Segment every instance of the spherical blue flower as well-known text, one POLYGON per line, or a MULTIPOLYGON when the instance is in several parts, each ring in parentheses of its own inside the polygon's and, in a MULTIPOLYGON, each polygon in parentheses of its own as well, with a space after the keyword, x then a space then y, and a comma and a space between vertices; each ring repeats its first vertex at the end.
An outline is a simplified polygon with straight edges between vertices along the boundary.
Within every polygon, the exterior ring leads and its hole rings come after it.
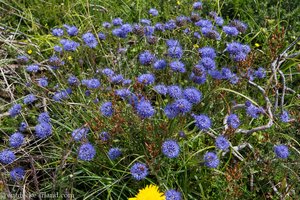
POLYGON ((247 105, 245 102, 246 107, 246 111, 247 115, 248 115, 253 118, 258 118, 259 114, 263 113, 263 109, 255 106, 250 102, 247 102, 247 105))
POLYGON ((200 20, 199 21, 195 23, 195 25, 200 27, 203 28, 207 28, 211 29, 213 26, 211 21, 210 20, 202 19, 200 20))
POLYGON ((131 167, 130 171, 133 178, 139 181, 140 180, 145 179, 145 178, 148 174, 148 169, 146 165, 142 163, 138 162, 137 162, 131 167))
POLYGON ((122 83, 124 86, 129 85, 133 82, 132 81, 131 79, 124 79, 122 83))
POLYGON ((155 109, 152 107, 150 102, 145 100, 141 101, 136 105, 136 111, 139 116, 143 119, 152 117, 155 113, 155 109))
POLYGON ((230 79, 233 75, 233 74, 229 68, 224 67, 221 69, 221 73, 222 79, 230 79))
POLYGON ((89 143, 85 143, 87 144, 83 144, 79 147, 78 154, 78 158, 81 160, 86 161, 90 161, 94 158, 96 154, 96 150, 95 150, 94 146, 89 143))
POLYGON ((164 200, 182 200, 182 196, 180 192, 176 191, 177 190, 169 189, 171 190, 167 190, 165 193, 165 194, 166 199, 164 200))
POLYGON ((154 85, 154 90, 158 93, 162 95, 166 95, 168 91, 168 88, 164 85, 156 85, 155 87, 154 85))
POLYGON ((78 128, 74 130, 71 134, 73 139, 75 140, 73 141, 79 141, 83 139, 84 137, 85 139, 88 132, 88 128, 82 127, 84 128, 78 128))
POLYGON ((233 55, 240 53, 242 50, 242 44, 238 42, 233 42, 228 44, 227 45, 227 46, 225 50, 226 51, 230 53, 228 54, 235 54, 233 55))
POLYGON ((11 147, 17 148, 21 146, 22 145, 24 141, 24 137, 22 133, 19 132, 15 132, 17 133, 12 134, 9 139, 9 143, 11 147))
POLYGON ((102 140, 104 142, 108 141, 110 138, 110 136, 108 132, 101 132, 99 135, 100 140, 102 140))
POLYGON ((151 51, 146 51, 142 52, 139 56, 139 61, 141 65, 145 65, 145 66, 149 65, 155 60, 155 56, 154 55, 149 52, 151 51))
POLYGON ((266 77, 266 72, 264 68, 260 67, 256 72, 255 70, 255 75, 256 77, 261 79, 266 77))
POLYGON ((220 71, 218 70, 210 70, 208 71, 209 75, 211 75, 212 78, 217 80, 221 80, 223 77, 220 71))
POLYGON ((39 65, 35 64, 31 64, 33 65, 29 65, 26 67, 26 71, 28 72, 32 72, 36 73, 39 69, 39 65))
POLYGON ((111 28, 111 24, 108 22, 103 22, 102 25, 102 27, 107 28, 105 29, 111 28))
POLYGON ((15 153, 7 149, 6 149, 0 152, 0 163, 5 164, 9 164, 13 162, 16 158, 15 154, 13 154, 15 153))
POLYGON ((122 83, 122 82, 124 79, 122 75, 120 74, 116 74, 118 75, 114 75, 110 77, 110 82, 113 84, 118 84, 122 83))
POLYGON ((161 23, 156 23, 154 27, 155 27, 155 31, 163 31, 161 32, 165 31, 165 28, 163 24, 161 23))
POLYGON ((178 110, 179 113, 184 114, 190 112, 192 108, 192 105, 188 100, 184 99, 177 99, 173 104, 173 108, 177 110, 178 110))
POLYGON ((177 110, 174 106, 174 104, 167 104, 165 108, 164 107, 164 112, 166 116, 170 119, 172 119, 179 115, 179 113, 178 108, 177 110))
POLYGON ((59 37, 63 36, 64 32, 63 30, 59 28, 54 28, 56 29, 52 29, 52 35, 55 36, 59 37))
POLYGON ((235 114, 230 114, 227 118, 227 122, 226 120, 227 125, 231 127, 232 128, 237 129, 239 127, 240 123, 240 121, 237 115, 235 114))
POLYGON ((28 95, 23 99, 23 103, 29 105, 27 104, 32 104, 33 102, 37 100, 38 99, 34 96, 36 95, 30 94, 28 95))
POLYGON ((112 20, 112 23, 115 27, 116 26, 122 25, 123 21, 121 18, 116 18, 112 20))
POLYGON ((61 46, 56 45, 53 47, 54 51, 59 53, 63 51, 61 50, 63 50, 61 46))
POLYGON ((217 31, 210 28, 204 27, 201 29, 202 34, 206 37, 210 39, 216 40, 220 40, 221 39, 220 35, 217 31))
POLYGON ((64 26, 67 30, 67 32, 69 35, 70 36, 76 36, 78 33, 78 28, 75 26, 64 25, 64 26))
POLYGON ((211 124, 212 126, 210 118, 206 115, 203 114, 197 115, 192 114, 192 118, 193 116, 196 121, 196 126, 201 130, 206 130, 210 128, 211 128, 211 124))
POLYGON ((98 44, 98 42, 94 35, 95 34, 93 34, 89 32, 82 35, 83 42, 84 40, 85 44, 91 48, 95 48, 98 44))
POLYGON ((206 70, 214 70, 216 67, 215 61, 209 57, 203 57, 199 63, 201 65, 203 65, 206 70))
POLYGON ((42 122, 42 123, 39 124, 35 126, 35 132, 37 137, 43 139, 51 135, 52 133, 52 129, 51 124, 42 122))
POLYGON ((127 37, 127 33, 122 29, 121 28, 117 28, 112 30, 112 34, 120 38, 126 38, 127 37))
POLYGON ((40 113, 38 117, 38 122, 41 123, 50 123, 50 117, 48 112, 42 112, 44 113, 40 113))
POLYGON ((175 158, 179 156, 180 151, 180 147, 178 143, 174 140, 167 140, 163 142, 162 147, 162 153, 169 158, 175 158))
POLYGON ((239 32, 236 27, 230 26, 223 26, 222 30, 228 35, 231 36, 236 36, 240 33, 239 32))
POLYGON ((180 87, 176 85, 171 85, 173 86, 168 86, 168 93, 171 98, 177 99, 181 98, 183 93, 181 87, 180 87))
POLYGON ((128 89, 119 89, 115 91, 115 94, 120 97, 124 99, 124 98, 128 97, 131 93, 132 92, 128 89))
POLYGON ((174 61, 170 63, 170 67, 174 72, 178 72, 182 73, 186 72, 186 71, 184 63, 183 63, 180 61, 174 61))
POLYGON ((151 25, 151 20, 147 19, 141 19, 140 22, 141 24, 146 25, 151 25))
POLYGON ((278 145, 274 146, 274 151, 277 157, 282 159, 286 159, 289 155, 289 151, 287 146, 285 145, 278 145))
POLYGON ((189 19, 185 16, 177 16, 176 19, 176 25, 180 27, 185 25, 188 20, 189 19))
POLYGON ((230 81, 231 84, 237 84, 239 80, 239 77, 235 74, 233 74, 229 81, 230 81))
POLYGON ((197 10, 202 9, 202 2, 197 2, 193 3, 193 9, 197 10))
POLYGON ((105 33, 101 32, 99 33, 97 34, 99 35, 97 35, 100 40, 105 40, 106 38, 106 37, 105 33))
POLYGON ((47 87, 48 85, 48 78, 47 77, 43 77, 38 79, 37 78, 38 84, 40 87, 47 87))
POLYGON ((114 160, 121 156, 122 152, 121 152, 120 148, 110 148, 109 152, 108 153, 109 158, 112 160, 114 160))
POLYGON ((156 60, 158 61, 154 62, 153 67, 154 69, 159 70, 163 69, 167 66, 167 62, 165 60, 161 59, 162 60, 156 60))
POLYGON ((21 122, 19 128, 19 129, 20 132, 24 132, 26 130, 28 126, 26 122, 21 122))
POLYGON ((78 85, 79 84, 79 80, 76 76, 72 75, 70 76, 69 76, 68 80, 67 80, 69 85, 74 86, 78 85))
POLYGON ((149 14, 153 16, 157 16, 158 15, 158 11, 154 8, 152 8, 149 10, 149 14))
POLYGON ((216 23, 218 26, 222 26, 224 22, 224 19, 221 17, 217 17, 219 16, 215 17, 215 19, 214 19, 216 23))
POLYGON ((68 92, 66 90, 62 90, 57 92, 52 96, 54 97, 52 97, 54 101, 60 101, 68 98, 68 92))
POLYGON ((172 30, 176 28, 177 26, 176 25, 176 21, 174 20, 170 20, 166 22, 164 28, 167 30, 172 30))
POLYGON ((200 33, 196 31, 197 32, 194 32, 193 36, 198 39, 202 38, 201 37, 201 34, 200 33))
POLYGON ((99 80, 94 78, 95 79, 82 80, 82 84, 87 86, 87 88, 91 89, 95 89, 99 87, 100 87, 100 82, 99 80))
POLYGON ((204 163, 207 167, 212 168, 217 168, 219 164, 219 162, 220 162, 218 157, 217 156, 214 152, 208 152, 204 154, 204 163))
POLYGON ((13 169, 10 171, 10 178, 14 181, 18 181, 23 180, 25 175, 25 171, 23 167, 17 167, 13 169))
POLYGON ((178 40, 170 39, 166 41, 166 43, 169 48, 172 47, 180 47, 180 44, 178 40))
POLYGON ((183 53, 182 48, 179 46, 175 46, 168 48, 168 55, 172 58, 176 58, 180 59, 182 57, 183 53))
POLYGON ((281 121, 286 123, 289 122, 290 119, 289 114, 287 111, 283 111, 281 115, 280 114, 280 119, 281 121))
POLYGON ((185 34, 189 34, 190 32, 190 30, 191 29, 187 28, 183 30, 184 35, 185 34))
POLYGON ((18 55, 17 58, 17 62, 21 64, 24 64, 28 62, 29 60, 27 56, 23 55, 18 55))
POLYGON ((130 33, 131 31, 132 33, 132 29, 133 29, 131 25, 129 24, 124 24, 121 26, 121 30, 126 34, 130 33))
POLYGON ((155 80, 155 78, 153 74, 143 74, 141 75, 137 78, 137 79, 139 83, 146 85, 153 84, 155 80))
POLYGON ((112 103, 110 102, 106 102, 102 104, 100 108, 100 110, 102 114, 103 115, 107 117, 111 117, 113 114, 114 110, 112 106, 112 103))
POLYGON ((202 95, 202 93, 198 90, 195 88, 186 88, 183 92, 183 94, 184 98, 188 100, 189 102, 193 104, 197 104, 201 101, 202 95))
POLYGON ((230 24, 230 26, 235 26, 238 30, 239 31, 242 33, 245 33, 247 29, 247 25, 244 23, 238 20, 233 20, 230 24))
POLYGON ((101 71, 102 73, 103 74, 109 77, 113 76, 114 75, 114 71, 109 68, 106 68, 101 71))
POLYGON ((221 135, 217 137, 215 141, 215 144, 217 148, 224 151, 228 149, 230 145, 229 141, 223 136, 221 135))
POLYGON ((193 71, 189 77, 194 83, 200 84, 204 84, 206 81, 206 73, 204 73, 199 76, 197 75, 196 75, 193 71))
POLYGON ((15 117, 16 115, 20 114, 22 108, 20 104, 14 104, 9 110, 9 114, 11 117, 15 117))
POLYGON ((63 40, 60 40, 61 45, 62 44, 65 51, 75 51, 80 44, 79 43, 72 40, 65 39, 61 39, 63 40))

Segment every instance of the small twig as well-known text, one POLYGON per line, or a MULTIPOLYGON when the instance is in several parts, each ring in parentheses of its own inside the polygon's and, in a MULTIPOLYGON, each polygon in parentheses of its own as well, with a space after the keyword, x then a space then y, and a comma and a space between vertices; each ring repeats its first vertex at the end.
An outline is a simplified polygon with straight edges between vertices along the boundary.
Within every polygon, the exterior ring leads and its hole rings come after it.
POLYGON ((280 106, 281 109, 281 113, 283 111, 284 99, 285 95, 286 85, 285 77, 282 71, 280 70, 279 69, 279 73, 281 77, 282 81, 283 88, 282 89, 281 104, 281 108, 280 106))
POLYGON ((279 199, 283 199, 283 198, 282 194, 281 194, 273 183, 273 182, 270 181, 270 183, 274 192, 281 198, 279 199))

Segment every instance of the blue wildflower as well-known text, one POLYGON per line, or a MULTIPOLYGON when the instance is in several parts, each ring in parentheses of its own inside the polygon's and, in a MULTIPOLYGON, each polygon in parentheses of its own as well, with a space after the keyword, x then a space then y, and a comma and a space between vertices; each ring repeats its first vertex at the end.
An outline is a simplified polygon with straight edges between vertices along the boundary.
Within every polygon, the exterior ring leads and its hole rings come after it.
POLYGON ((180 151, 180 147, 178 143, 174 140, 167 140, 163 142, 162 147, 162 153, 169 158, 175 158, 179 156, 180 151))
POLYGON ((214 70, 216 67, 215 61, 209 57, 203 57, 199 63, 201 65, 203 65, 206 70, 214 70))
POLYGON ((110 136, 108 132, 102 132, 99 134, 99 138, 104 142, 108 141, 110 138, 110 136))
POLYGON ((115 26, 118 26, 123 24, 123 20, 120 18, 116 18, 112 20, 112 24, 115 26))
POLYGON ((190 112, 192 108, 192 105, 188 100, 184 99, 177 99, 173 104, 173 108, 176 109, 179 113, 184 114, 190 112))
POLYGON ((63 26, 67 29, 67 34, 68 32, 69 36, 76 36, 78 33, 78 28, 76 26, 72 26, 64 24, 66 25, 63 26))
POLYGON ((18 63, 22 64, 26 64, 29 60, 27 56, 23 55, 18 55, 17 58, 16 57, 18 63))
POLYGON ((121 156, 122 152, 121 152, 120 148, 110 148, 109 152, 108 153, 109 158, 112 160, 114 160, 121 156))
POLYGON ((97 34, 98 38, 101 40, 105 40, 106 38, 106 37, 105 33, 101 32, 97 34))
POLYGON ((286 111, 284 110, 280 116, 280 119, 281 121, 286 123, 289 122, 290 119, 288 111, 286 111))
POLYGON ((221 38, 220 34, 215 30, 211 29, 212 28, 203 27, 201 30, 202 34, 206 37, 210 39, 216 40, 220 40, 221 38))
POLYGON ((33 102, 37 100, 36 96, 32 94, 27 95, 23 100, 23 103, 29 105, 27 104, 32 104, 33 102))
POLYGON ((207 129, 211 128, 212 123, 211 122, 210 118, 206 115, 202 114, 198 115, 192 114, 192 118, 193 116, 196 121, 196 126, 201 130, 209 130, 207 129))
POLYGON ((142 52, 139 56, 139 61, 141 65, 145 65, 145 66, 149 65, 155 60, 155 56, 154 55, 149 52, 151 51, 146 51, 142 52))
POLYGON ((148 169, 146 165, 142 163, 138 162, 137 162, 131 167, 130 171, 133 178, 139 181, 140 180, 145 179, 145 178, 148 174, 148 169))
POLYGON ((143 74, 141 75, 137 78, 138 82, 145 85, 149 85, 154 83, 155 79, 154 75, 152 74, 143 74))
POLYGON ((232 128, 237 129, 239 127, 240 123, 240 121, 237 115, 235 114, 230 114, 227 118, 226 122, 228 126, 230 126, 232 128))
POLYGON ((166 31, 167 30, 172 30, 176 28, 177 26, 176 25, 176 21, 174 20, 170 20, 166 22, 164 27, 166 31))
POLYGON ((198 90, 195 88, 186 88, 183 92, 183 94, 184 98, 188 100, 189 102, 193 104, 197 104, 201 101, 202 95, 202 93, 198 90))
POLYGON ((239 32, 236 27, 230 26, 223 26, 222 30, 228 35, 231 36, 236 36, 240 33, 239 32))
POLYGON ((87 88, 91 89, 95 89, 99 87, 100 87, 100 81, 97 79, 96 78, 92 79, 82 80, 82 84, 86 86, 87 86, 87 88))
POLYGON ((131 93, 132 92, 128 89, 119 89, 115 91, 115 94, 120 97, 123 98, 124 98, 128 97, 131 93))
POLYGON ((60 40, 61 45, 62 44, 65 51, 75 51, 80 44, 79 43, 72 40, 65 39, 61 39, 63 40, 60 40))
POLYGON ((167 104, 165 108, 164 107, 164 112, 166 116, 170 119, 172 119, 179 115, 179 113, 178 108, 177 110, 174 106, 174 104, 167 104))
POLYGON ((152 107, 150 102, 145 100, 143 100, 139 102, 136 106, 136 111, 139 116, 143 119, 152 117, 155 113, 155 109, 152 107))
POLYGON ((82 35, 83 42, 84 40, 85 44, 91 48, 95 48, 98 44, 98 42, 94 35, 95 34, 93 34, 89 32, 82 35))
POLYGON ((36 73, 39 69, 39 65, 35 64, 31 64, 33 65, 29 65, 26 67, 26 71, 28 72, 32 72, 36 73))
POLYGON ((8 110, 10 111, 8 111, 10 116, 13 117, 18 116, 16 115, 20 114, 22 108, 20 104, 15 104, 8 110))
POLYGON ((18 132, 17 132, 13 134, 12 134, 9 139, 9 145, 12 147, 16 148, 20 147, 23 143, 24 141, 24 137, 22 133, 18 132))
POLYGON ((154 86, 154 90, 158 93, 162 95, 166 95, 168 91, 168 88, 164 85, 160 84, 162 85, 158 85, 154 86))
POLYGON ((106 75, 106 76, 110 77, 114 75, 114 71, 109 68, 106 68, 102 70, 102 74, 106 75))
POLYGON ((75 140, 73 141, 79 141, 83 139, 84 138, 86 138, 88 132, 88 128, 84 127, 82 128, 78 128, 74 130, 71 134, 73 139, 75 140))
POLYGON ((0 163, 5 164, 11 164, 16 158, 16 157, 13 151, 6 149, 0 152, 0 163))
POLYGON ((16 167, 10 171, 10 177, 12 180, 18 182, 16 181, 20 181, 24 179, 25 175, 25 171, 23 167, 16 167))
POLYGON ((146 36, 150 36, 154 34, 155 28, 154 26, 145 26, 144 29, 144 33, 146 36))
POLYGON ((202 8, 202 2, 194 2, 193 5, 193 9, 197 10, 201 10, 202 8))
POLYGON ((156 23, 154 27, 155 29, 155 31, 163 31, 161 32, 165 31, 165 28, 163 24, 161 23, 156 23))
POLYGON ((151 20, 147 19, 141 19, 140 22, 141 24, 146 25, 151 25, 151 20))
POLYGON ((183 55, 183 51, 181 47, 179 46, 175 46, 168 48, 168 54, 171 58, 175 58, 180 59, 183 55))
POLYGON ((181 98, 183 94, 182 89, 182 88, 176 85, 170 85, 172 86, 168 86, 168 93, 171 98, 177 99, 181 98))
POLYGON ((286 159, 289 155, 289 150, 287 146, 285 145, 278 145, 274 146, 274 151, 277 157, 282 159, 286 159))
POLYGON ((63 36, 64 32, 63 30, 59 28, 54 28, 56 29, 52 29, 52 35, 58 37, 59 37, 63 36))
POLYGON ((103 22, 102 25, 102 27, 107 28, 105 29, 111 28, 111 24, 108 22, 103 22))
POLYGON ((122 82, 124 79, 122 75, 120 74, 116 75, 111 76, 110 81, 112 84, 118 84, 122 83, 122 82))
POLYGON ((169 48, 172 47, 180 47, 180 44, 178 40, 170 39, 166 41, 166 43, 169 48))
POLYGON ((266 72, 264 68, 263 67, 259 67, 261 68, 257 68, 259 69, 254 72, 256 77, 260 79, 267 77, 266 76, 266 72))
POLYGON ((212 29, 213 26, 211 21, 210 20, 202 19, 200 20, 199 21, 195 23, 195 25, 201 27, 201 28, 205 28, 212 29))
POLYGON ((100 110, 102 114, 103 115, 107 117, 111 117, 113 114, 114 110, 112 106, 112 103, 110 102, 106 102, 102 104, 100 108, 100 110))
POLYGON ((169 189, 171 190, 167 190, 165 193, 165 195, 166 199, 164 200, 182 200, 182 196, 181 193, 173 189, 169 189))
POLYGON ((171 70, 175 71, 173 72, 178 72, 182 73, 186 72, 185 66, 184 63, 183 63, 180 61, 174 61, 170 63, 170 66, 171 70))
POLYGON ((220 162, 218 157, 217 156, 214 152, 208 152, 204 154, 204 163, 207 167, 212 168, 217 168, 219 164, 219 162, 220 162))
POLYGON ((218 149, 225 151, 229 148, 230 144, 229 141, 223 136, 222 135, 218 136, 215 140, 215 144, 218 149))
POLYGON ((41 123, 50 123, 50 117, 48 112, 42 112, 44 113, 40 113, 38 117, 38 122, 41 123))
POLYGON ((154 8, 152 8, 149 10, 149 14, 153 16, 157 16, 158 15, 158 11, 154 8))
POLYGON ((163 69, 167 66, 167 62, 165 60, 161 59, 162 60, 158 60, 154 62, 153 67, 154 69, 159 70, 163 69))
POLYGON ((95 150, 94 146, 89 143, 85 143, 87 144, 83 144, 79 147, 78 154, 78 158, 81 160, 86 161, 90 161, 94 158, 96 154, 96 150, 95 150))
POLYGON ((51 135, 52 133, 52 129, 51 124, 43 122, 35 126, 35 132, 37 137, 43 139, 51 135))
POLYGON ((47 87, 48 85, 48 78, 47 77, 43 77, 38 79, 37 78, 38 84, 40 87, 47 87))
POLYGON ((26 122, 21 122, 19 128, 19 129, 20 132, 24 132, 26 130, 28 126, 26 122))

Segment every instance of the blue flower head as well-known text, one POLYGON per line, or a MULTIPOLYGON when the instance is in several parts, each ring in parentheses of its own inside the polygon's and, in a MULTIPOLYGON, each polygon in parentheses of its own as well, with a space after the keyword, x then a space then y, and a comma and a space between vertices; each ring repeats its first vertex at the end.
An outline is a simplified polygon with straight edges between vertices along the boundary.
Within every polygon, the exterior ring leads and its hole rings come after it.
POLYGON ((240 121, 237 115, 235 114, 230 114, 227 118, 227 122, 226 120, 227 125, 231 127, 232 128, 237 129, 239 127, 240 123, 240 121))
POLYGON ((173 189, 169 189, 171 190, 167 190, 165 193, 166 200, 182 200, 182 196, 181 193, 173 189))
POLYGON ((175 101, 172 106, 174 106, 172 107, 178 111, 176 112, 182 113, 180 114, 185 114, 191 111, 192 107, 192 105, 188 100, 181 98, 183 99, 179 99, 175 100, 175 101))
POLYGON ((194 3, 193 4, 193 9, 197 10, 201 10, 202 8, 202 2, 196 2, 194 3))
POLYGON ((11 164, 16 158, 15 153, 10 150, 6 149, 0 152, 0 163, 5 164, 11 164))
POLYGON ((286 111, 284 110, 280 116, 280 119, 281 121, 286 123, 289 122, 290 119, 288 111, 286 111))
POLYGON ((189 102, 193 104, 197 104, 201 101, 202 97, 202 94, 198 89, 194 88, 186 88, 183 92, 183 94, 184 98, 188 100, 189 102))
POLYGON ((87 88, 91 89, 95 89, 100 87, 100 85, 101 85, 99 80, 95 78, 93 79, 82 80, 82 84, 86 86, 87 86, 87 88))
POLYGON ((29 60, 27 56, 25 55, 18 55, 17 58, 16 57, 18 63, 22 64, 26 64, 29 60))
POLYGON ((168 54, 171 58, 175 58, 180 59, 183 55, 183 51, 181 47, 179 46, 171 46, 173 47, 169 47, 168 50, 168 54))
POLYGON ((79 43, 72 40, 65 39, 61 39, 63 40, 60 40, 61 45, 62 44, 65 51, 75 51, 80 44, 79 43))
POLYGON ((110 148, 109 152, 108 153, 109 158, 112 160, 114 160, 121 156, 122 152, 121 152, 120 148, 110 148))
POLYGON ((100 108, 100 110, 103 116, 107 117, 111 117, 113 114, 114 110, 112 106, 112 103, 110 102, 106 102, 102 104, 100 108))
POLYGON ((289 155, 289 151, 287 146, 285 145, 278 145, 274 146, 274 151, 277 157, 282 159, 286 159, 289 155))
POLYGON ((149 85, 154 83, 155 79, 154 75, 152 74, 143 74, 141 75, 137 78, 138 82, 145 85, 149 85))
POLYGON ((158 60, 154 62, 153 67, 155 70, 161 70, 165 68, 166 68, 167 64, 167 62, 165 60, 161 59, 162 60, 158 60))
POLYGON ((162 153, 169 158, 175 158, 179 156, 180 150, 179 144, 174 140, 167 140, 163 142, 162 147, 162 153))
POLYGON ((31 64, 33 65, 29 65, 26 67, 26 71, 28 72, 32 72, 36 73, 39 69, 39 65, 35 64, 31 64))
POLYGON ((51 135, 52 133, 52 129, 51 124, 43 122, 35 126, 35 133, 37 137, 43 139, 51 135))
POLYGON ((139 181, 140 180, 145 179, 145 178, 148 174, 148 169, 146 165, 142 163, 138 162, 137 162, 131 167, 130 171, 133 178, 139 181))
POLYGON ((20 132, 24 132, 26 130, 28 126, 26 122, 21 122, 19 128, 19 129, 20 132))
POLYGON ((143 100, 139 102, 136 106, 136 111, 138 115, 139 116, 143 119, 152 117, 155 113, 155 109, 154 109, 149 101, 143 100))
POLYGON ((142 52, 139 56, 139 61, 141 65, 145 65, 145 66, 149 65, 155 60, 155 56, 154 55, 149 52, 151 51, 146 51, 142 52))
POLYGON ((161 84, 162 85, 158 85, 154 86, 154 90, 158 93, 162 95, 166 95, 168 91, 168 90, 166 86, 161 84))
POLYGON ((54 28, 53 30, 52 28, 52 35, 58 37, 59 37, 63 36, 64 32, 62 29, 58 28, 54 28))
POLYGON ((79 31, 77 27, 76 26, 72 26, 64 24, 66 25, 63 26, 67 29, 67 34, 68 32, 69 36, 76 36, 77 35, 79 31))
POLYGON ((177 72, 183 73, 186 72, 185 66, 184 63, 183 63, 180 61, 174 61, 170 63, 170 67, 172 71, 177 72))
POLYGON ((108 77, 112 77, 114 75, 114 71, 109 68, 106 68, 101 71, 102 73, 103 74, 108 77))
POLYGON ((214 152, 208 152, 204 154, 204 162, 205 166, 209 167, 210 168, 217 168, 219 164, 219 162, 220 162, 218 157, 217 156, 214 152))
POLYGON ((229 148, 230 144, 229 141, 223 136, 221 135, 217 137, 215 141, 215 144, 218 149, 225 151, 229 148))
POLYGON ((178 116, 179 114, 178 108, 177 110, 174 106, 174 104, 167 104, 165 108, 164 107, 164 112, 166 116, 170 119, 172 119, 178 116))
POLYGON ((149 10, 149 14, 153 16, 157 16, 159 14, 157 10, 154 8, 152 8, 149 10))
POLYGON ((101 132, 99 135, 100 140, 104 142, 107 142, 109 140, 110 136, 108 132, 101 132))
POLYGON ((89 130, 88 128, 84 127, 82 128, 78 128, 73 131, 71 135, 73 136, 71 137, 75 140, 73 141, 79 141, 85 138, 86 138, 87 134, 89 130))
POLYGON ((223 32, 230 36, 236 36, 240 33, 239 32, 236 27, 230 26, 223 26, 222 30, 225 31, 223 32))
POLYGON ((172 86, 168 86, 168 93, 171 98, 178 99, 182 97, 183 93, 182 88, 180 86, 174 85, 170 85, 172 86))
POLYGON ((118 26, 123 24, 123 20, 120 18, 116 18, 112 20, 112 24, 115 26, 118 26))
POLYGON ((25 171, 23 167, 17 167, 13 169, 10 171, 10 178, 14 181, 19 181, 24 179, 25 175, 25 171))
POLYGON ((28 95, 24 98, 23 103, 29 105, 27 104, 32 104, 33 102, 37 100, 38 99, 34 96, 36 95, 30 94, 28 95))
POLYGON ((87 144, 83 144, 79 147, 78 154, 78 158, 81 160, 86 161, 90 161, 94 158, 96 154, 96 150, 95 150, 94 146, 89 143, 85 143, 87 144))
POLYGON ((44 77, 37 79, 38 85, 41 87, 47 87, 48 85, 48 78, 47 77, 44 77))
POLYGON ((89 32, 82 35, 83 42, 84 40, 85 44, 91 48, 95 48, 98 44, 98 42, 94 35, 95 34, 93 34, 89 32))
POLYGON ((9 145, 12 147, 16 148, 20 147, 23 143, 24 141, 24 137, 22 133, 18 132, 17 132, 13 134, 12 134, 9 139, 9 145))
POLYGON ((13 117, 18 116, 16 115, 20 114, 22 108, 20 104, 15 104, 8 110, 10 111, 8 111, 10 116, 13 117))
POLYGON ((197 115, 192 114, 192 118, 193 116, 196 121, 196 126, 201 130, 209 130, 207 129, 211 128, 212 123, 211 122, 210 118, 206 115, 203 114, 197 115))

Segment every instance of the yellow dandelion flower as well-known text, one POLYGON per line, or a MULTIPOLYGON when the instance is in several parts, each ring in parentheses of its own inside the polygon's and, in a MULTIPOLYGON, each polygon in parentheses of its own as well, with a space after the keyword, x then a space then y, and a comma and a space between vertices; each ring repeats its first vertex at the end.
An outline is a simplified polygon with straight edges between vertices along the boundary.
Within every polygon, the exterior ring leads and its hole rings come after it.
POLYGON ((260 45, 261 44, 255 43, 255 47, 259 47, 260 45))
POLYGON ((177 3, 177 5, 181 5, 181 2, 178 0, 177 3))
POLYGON ((199 48, 199 45, 198 44, 194 44, 193 47, 195 48, 199 48))
POLYGON ((127 200, 165 200, 165 197, 163 193, 159 191, 158 187, 155 185, 148 185, 143 189, 139 190, 139 192, 136 196, 136 197, 130 198, 127 200))
POLYGON ((32 50, 30 48, 27 52, 29 55, 32 54, 32 50))
POLYGON ((72 60, 72 56, 68 56, 68 60, 72 60))

